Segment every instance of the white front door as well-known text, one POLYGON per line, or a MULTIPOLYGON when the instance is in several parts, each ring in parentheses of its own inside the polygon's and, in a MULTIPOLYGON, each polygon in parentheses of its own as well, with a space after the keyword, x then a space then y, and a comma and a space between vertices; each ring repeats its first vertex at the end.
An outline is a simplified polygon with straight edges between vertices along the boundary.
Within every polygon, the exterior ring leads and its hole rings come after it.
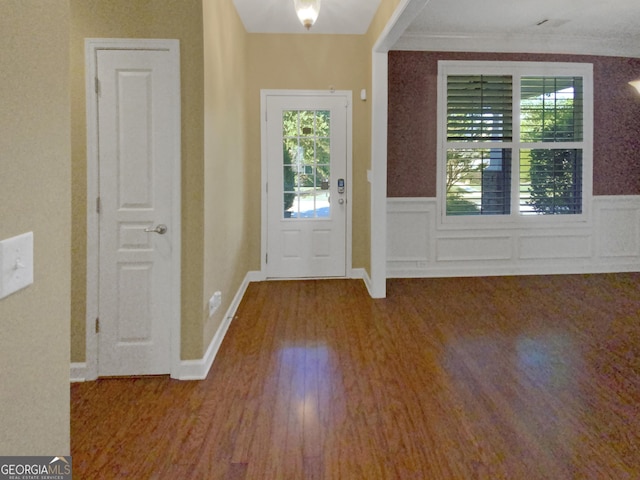
POLYGON ((171 372, 171 327, 176 310, 175 286, 179 284, 179 230, 178 202, 180 153, 179 120, 179 84, 176 80, 175 56, 164 50, 144 50, 105 49, 96 51, 96 73, 99 212, 98 307, 98 376, 166 374, 171 372))
POLYGON ((343 277, 347 275, 348 230, 350 187, 348 161, 350 154, 351 92, 284 94, 273 92, 263 92, 264 123, 263 127, 266 152, 266 215, 267 231, 265 264, 267 277, 277 278, 326 277, 343 277))

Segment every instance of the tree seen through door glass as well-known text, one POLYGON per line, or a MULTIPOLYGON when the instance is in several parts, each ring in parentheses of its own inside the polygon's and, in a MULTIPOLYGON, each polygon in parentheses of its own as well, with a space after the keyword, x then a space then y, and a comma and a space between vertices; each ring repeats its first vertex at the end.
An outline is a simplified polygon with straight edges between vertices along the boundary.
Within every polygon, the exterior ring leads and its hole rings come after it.
POLYGON ((293 219, 330 218, 329 188, 330 184, 330 112, 326 110, 285 110, 282 117, 283 137, 283 217, 293 219))

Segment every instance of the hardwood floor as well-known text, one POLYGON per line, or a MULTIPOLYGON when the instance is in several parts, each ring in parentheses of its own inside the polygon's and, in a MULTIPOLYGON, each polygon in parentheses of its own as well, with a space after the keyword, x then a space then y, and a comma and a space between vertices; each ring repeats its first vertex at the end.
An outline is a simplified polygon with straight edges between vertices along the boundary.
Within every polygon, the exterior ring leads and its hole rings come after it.
POLYGON ((387 300, 371 300, 361 281, 343 280, 256 283, 250 285, 206 381, 182 382, 163 377, 101 380, 71 386, 72 447, 74 479, 640 479, 640 273, 596 275, 389 280, 387 300))

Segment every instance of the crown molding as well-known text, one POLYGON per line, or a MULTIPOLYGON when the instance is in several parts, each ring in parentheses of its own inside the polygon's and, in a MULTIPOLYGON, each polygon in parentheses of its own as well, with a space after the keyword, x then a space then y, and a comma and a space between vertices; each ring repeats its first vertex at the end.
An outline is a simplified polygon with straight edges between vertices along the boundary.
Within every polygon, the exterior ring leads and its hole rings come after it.
POLYGON ((614 56, 640 58, 640 35, 632 36, 625 38, 601 38, 589 36, 528 35, 518 34, 461 34, 451 33, 435 34, 408 32, 401 36, 391 49, 406 51, 437 51, 470 52, 521 53, 539 53, 589 55, 614 56))

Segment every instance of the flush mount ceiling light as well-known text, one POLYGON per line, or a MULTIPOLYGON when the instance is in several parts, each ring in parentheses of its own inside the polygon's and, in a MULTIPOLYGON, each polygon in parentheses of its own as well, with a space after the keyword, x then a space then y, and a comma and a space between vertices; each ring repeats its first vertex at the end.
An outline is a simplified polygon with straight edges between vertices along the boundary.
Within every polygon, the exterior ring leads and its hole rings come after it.
POLYGON ((638 80, 627 82, 636 89, 639 94, 640 94, 640 79, 638 80))
POLYGON ((317 19, 319 12, 320 8, 321 0, 294 0, 294 6, 298 17, 303 26, 308 30, 311 28, 317 19))

